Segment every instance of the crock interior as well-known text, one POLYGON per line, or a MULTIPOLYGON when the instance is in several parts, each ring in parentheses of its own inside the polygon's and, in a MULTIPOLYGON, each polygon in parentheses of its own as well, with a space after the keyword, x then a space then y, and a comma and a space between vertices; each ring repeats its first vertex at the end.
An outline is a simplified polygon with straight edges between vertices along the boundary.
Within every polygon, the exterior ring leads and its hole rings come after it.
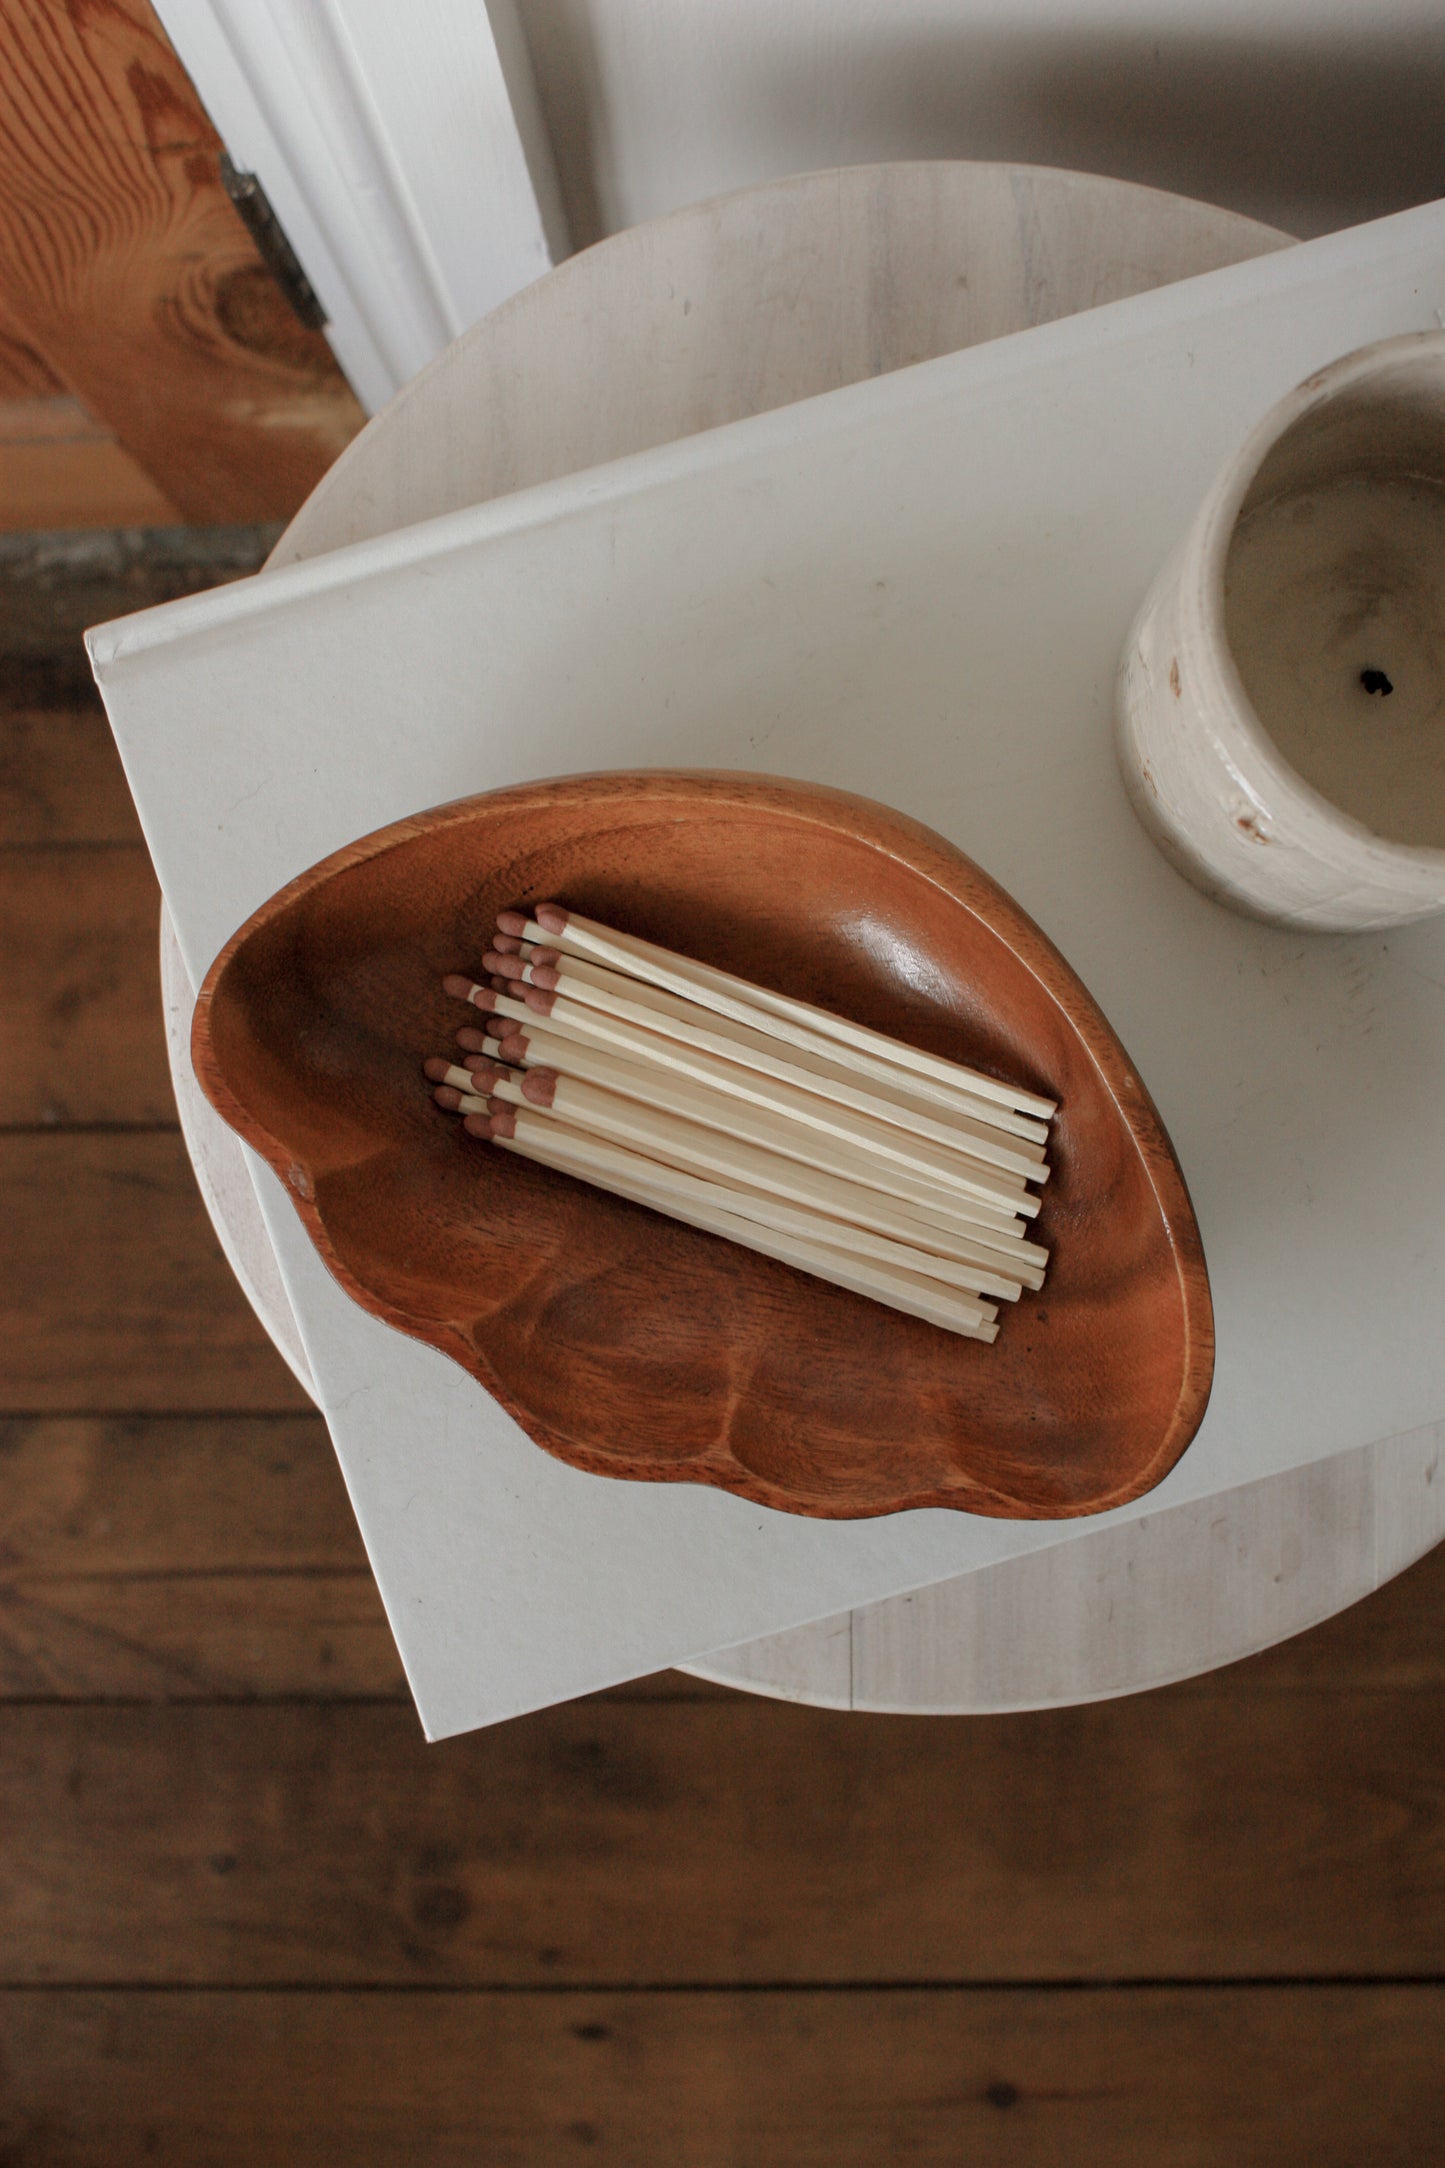
POLYGON ((1274 443, 1253 478, 1230 536, 1224 575, 1224 626, 1230 651, 1258 721, 1288 766, 1324 799, 1387 843, 1431 851, 1445 849, 1445 346, 1432 341, 1384 359, 1300 416, 1274 443))

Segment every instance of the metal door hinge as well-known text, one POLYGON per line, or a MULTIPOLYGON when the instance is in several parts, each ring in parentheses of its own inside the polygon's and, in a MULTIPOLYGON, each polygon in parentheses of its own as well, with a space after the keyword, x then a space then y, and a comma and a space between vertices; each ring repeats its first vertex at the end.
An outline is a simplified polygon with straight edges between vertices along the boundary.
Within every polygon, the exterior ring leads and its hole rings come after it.
POLYGON ((226 191, 248 229, 266 265, 298 319, 309 329, 321 330, 329 320, 256 174, 240 171, 224 149, 220 155, 220 173, 226 191))

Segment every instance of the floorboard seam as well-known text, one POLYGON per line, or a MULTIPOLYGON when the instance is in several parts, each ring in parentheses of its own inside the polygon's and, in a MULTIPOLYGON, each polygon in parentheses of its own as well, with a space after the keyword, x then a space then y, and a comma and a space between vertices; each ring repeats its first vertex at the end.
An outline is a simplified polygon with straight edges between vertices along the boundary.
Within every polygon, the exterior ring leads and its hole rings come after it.
POLYGON ((255 1982, 228 1980, 171 1981, 86 1979, 0 1982, 0 1996, 28 1994, 215 1994, 297 1996, 461 1995, 479 1997, 681 1996, 890 1995, 933 1993, 957 1995, 1093 1995, 1173 1992, 1214 1993, 1299 1991, 1317 1993, 1351 1990, 1440 1990, 1445 1987, 1445 1973, 1357 1973, 1333 1975, 1217 1975, 1142 1976, 1136 1979, 1036 1978, 727 1981, 521 1982, 515 1983, 279 1980, 255 1982))

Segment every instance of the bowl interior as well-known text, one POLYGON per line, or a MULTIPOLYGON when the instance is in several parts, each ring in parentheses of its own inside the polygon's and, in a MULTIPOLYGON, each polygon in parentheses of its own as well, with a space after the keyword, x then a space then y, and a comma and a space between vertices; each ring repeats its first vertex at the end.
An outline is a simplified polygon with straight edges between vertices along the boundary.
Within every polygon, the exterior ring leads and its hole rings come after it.
POLYGON ((288 1181, 315 1240, 347 1289, 381 1316, 444 1349, 480 1377, 545 1448, 597 1473, 714 1482, 786 1510, 847 1517, 927 1504, 1044 1518, 1100 1510, 1159 1481, 1198 1427, 1213 1365, 1208 1291, 1192 1213, 1166 1137, 1110 1028, 1052 948, 998 888, 927 830, 838 794, 736 778, 645 776, 532 786, 444 808, 356 845, 274 898, 217 959, 197 1011, 197 1071, 217 1105, 288 1181), (1038 1236, 1053 1252, 1046 1289, 1003 1311, 995 1345, 970 1343, 472 1140, 431 1105, 420 1062, 451 1048, 467 1013, 439 990, 444 972, 477 969, 498 910, 546 897, 1059 1099, 1038 1236))

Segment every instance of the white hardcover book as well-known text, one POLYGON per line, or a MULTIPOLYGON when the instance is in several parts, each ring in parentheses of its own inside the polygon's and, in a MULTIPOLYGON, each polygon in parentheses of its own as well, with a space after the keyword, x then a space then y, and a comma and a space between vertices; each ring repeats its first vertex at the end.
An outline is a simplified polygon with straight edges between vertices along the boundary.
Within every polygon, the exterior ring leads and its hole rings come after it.
MULTIPOLYGON (((639 765, 751 767, 879 797, 939 829, 1003 883, 1064 951, 1109 1015, 1161 1109, 1194 1196, 1212 1276, 1219 1345, 1213 1400, 1198 1438, 1165 1483, 1122 1516, 1205 1495, 1445 1417, 1445 920, 1368 938, 1282 933, 1218 909, 1170 871, 1136 823, 1116 774, 1110 727, 1115 666, 1136 605, 1220 466, 1270 403, 1324 362, 1373 338, 1437 325, 1445 299, 1445 206, 1433 205, 1029 331, 98 629, 90 650, 185 956, 197 982, 232 931, 284 881, 347 841, 423 806, 543 774, 639 765)), ((772 1513, 714 1490, 596 1479, 549 1458, 458 1367, 354 1307, 325 1272, 276 1182, 262 1169, 258 1187, 343 1467, 427 1732, 438 1737, 983 1566, 1098 1525, 997 1522, 939 1510, 840 1524, 772 1513)))

